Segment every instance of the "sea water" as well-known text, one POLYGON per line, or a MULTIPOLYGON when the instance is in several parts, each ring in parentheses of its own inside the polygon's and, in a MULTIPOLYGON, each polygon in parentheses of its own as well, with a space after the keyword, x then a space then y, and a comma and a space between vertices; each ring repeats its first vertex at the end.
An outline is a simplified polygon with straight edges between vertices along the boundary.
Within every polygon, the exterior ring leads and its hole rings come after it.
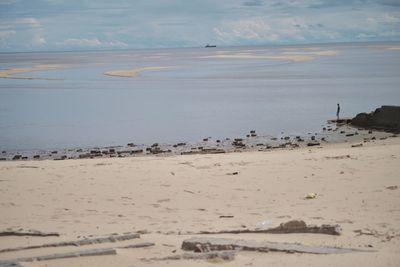
POLYGON ((184 142, 197 141, 210 136, 215 139, 229 137, 242 137, 252 129, 263 135, 300 134, 319 131, 326 120, 336 117, 336 103, 341 104, 341 117, 351 117, 360 112, 369 112, 382 105, 400 105, 400 43, 358 43, 354 44, 328 44, 293 46, 233 47, 136 50, 32 53, 0 53, 0 69, 32 67, 47 64, 63 65, 59 69, 37 72, 20 73, 15 75, 41 79, 0 79, 0 150, 48 149, 122 145, 131 142, 139 144, 184 142), (144 67, 167 67, 163 69, 146 70, 135 77, 120 77, 104 75, 105 71, 130 70, 144 67))

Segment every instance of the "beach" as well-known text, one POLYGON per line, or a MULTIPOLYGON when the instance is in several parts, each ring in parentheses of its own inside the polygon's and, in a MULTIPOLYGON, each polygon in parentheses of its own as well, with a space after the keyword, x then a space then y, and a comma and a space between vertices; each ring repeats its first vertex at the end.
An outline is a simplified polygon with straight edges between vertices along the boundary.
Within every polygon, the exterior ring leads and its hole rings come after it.
POLYGON ((360 143, 346 142, 294 149, 288 148, 271 150, 216 154, 176 155, 155 155, 143 157, 113 158, 0 162, 0 231, 11 230, 23 232, 30 229, 49 233, 56 233, 60 236, 0 236, 0 261, 95 249, 112 249, 112 255, 77 257, 42 261, 22 262, 23 266, 189 266, 214 266, 217 262, 229 266, 317 266, 397 266, 400 261, 399 251, 400 235, 400 194, 398 177, 400 158, 400 137, 389 137, 367 142, 360 146, 353 146, 360 143), (306 246, 349 248, 357 250, 348 253, 323 255, 304 253, 291 253, 275 251, 238 251, 233 260, 225 261, 219 258, 190 260, 178 258, 186 252, 181 249, 182 242, 196 236, 206 238, 225 238, 229 240, 266 241, 296 243, 306 246), (339 235, 311 233, 285 233, 197 234, 203 231, 215 232, 240 230, 269 229, 292 220, 302 220, 308 225, 337 225, 341 230, 339 235), (4 249, 65 241, 90 239, 138 232, 141 238, 80 246, 66 246, 29 249, 4 252, 4 249), (143 242, 149 242, 146 246, 140 247, 143 242), (132 244, 139 244, 137 248, 132 248, 132 244))

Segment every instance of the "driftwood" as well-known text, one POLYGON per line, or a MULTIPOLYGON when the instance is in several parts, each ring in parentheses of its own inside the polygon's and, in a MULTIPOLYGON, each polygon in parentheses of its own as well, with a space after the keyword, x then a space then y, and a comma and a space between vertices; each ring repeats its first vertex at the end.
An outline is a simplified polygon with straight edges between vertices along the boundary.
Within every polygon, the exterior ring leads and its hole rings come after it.
POLYGON ((75 257, 92 256, 114 255, 118 253, 116 253, 116 249, 142 248, 145 247, 154 246, 154 243, 146 242, 134 244, 112 248, 105 248, 95 249, 83 250, 74 252, 62 253, 53 254, 42 256, 29 257, 21 258, 9 261, 0 261, 0 267, 18 267, 22 266, 20 262, 43 261, 49 260, 69 258, 75 257))
POLYGON ((0 231, 0 236, 37 236, 41 237, 54 236, 60 236, 60 234, 56 232, 44 232, 32 229, 26 229, 28 230, 21 229, 15 230, 9 229, 4 230, 6 231, 0 231))
POLYGON ((228 251, 214 251, 202 253, 186 253, 179 255, 175 255, 159 258, 141 259, 144 261, 155 261, 174 260, 218 260, 218 259, 226 261, 230 261, 234 260, 237 253, 238 252, 234 250, 230 250, 228 251))
POLYGON ((112 236, 101 238, 86 239, 71 241, 67 241, 51 243, 44 244, 38 245, 26 246, 22 247, 8 248, 0 250, 0 253, 6 252, 17 251, 32 249, 44 248, 53 247, 76 246, 80 246, 96 244, 105 243, 111 243, 119 241, 124 241, 133 239, 140 238, 140 234, 129 234, 125 235, 120 235, 112 236))
POLYGON ((85 250, 75 252, 61 253, 47 255, 43 256, 39 256, 20 258, 15 260, 9 261, 0 261, 0 267, 22 266, 20 264, 20 262, 22 262, 43 261, 59 259, 78 257, 89 256, 95 256, 112 255, 116 255, 116 250, 112 248, 103 248, 99 249, 95 249, 85 250))
POLYGON ((139 248, 154 246, 156 244, 149 242, 142 242, 144 243, 132 244, 129 245, 116 247, 116 248, 121 249, 139 248))
POLYGON ((203 253, 212 251, 233 250, 241 250, 250 251, 267 252, 274 251, 292 253, 326 254, 337 254, 354 252, 359 251, 372 252, 369 250, 360 250, 348 248, 326 247, 307 246, 296 243, 283 243, 264 241, 241 240, 218 238, 208 238, 194 237, 183 241, 181 248, 187 251, 201 252, 203 253))
POLYGON ((280 224, 280 226, 274 228, 264 229, 252 229, 254 230, 249 229, 227 230, 218 231, 214 232, 208 231, 202 231, 196 234, 231 234, 252 233, 273 233, 277 234, 290 233, 309 233, 320 234, 337 235, 341 235, 341 227, 337 224, 332 225, 330 224, 322 224, 321 226, 313 225, 308 225, 303 221, 294 220, 284 223, 280 224))

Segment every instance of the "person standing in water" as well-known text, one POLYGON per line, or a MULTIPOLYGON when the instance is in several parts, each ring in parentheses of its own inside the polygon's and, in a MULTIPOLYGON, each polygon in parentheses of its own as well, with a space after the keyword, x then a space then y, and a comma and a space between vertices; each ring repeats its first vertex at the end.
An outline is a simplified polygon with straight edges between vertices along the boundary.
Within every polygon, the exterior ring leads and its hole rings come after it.
POLYGON ((337 115, 337 120, 339 120, 340 109, 340 105, 338 102, 337 106, 337 110, 336 117, 337 115))

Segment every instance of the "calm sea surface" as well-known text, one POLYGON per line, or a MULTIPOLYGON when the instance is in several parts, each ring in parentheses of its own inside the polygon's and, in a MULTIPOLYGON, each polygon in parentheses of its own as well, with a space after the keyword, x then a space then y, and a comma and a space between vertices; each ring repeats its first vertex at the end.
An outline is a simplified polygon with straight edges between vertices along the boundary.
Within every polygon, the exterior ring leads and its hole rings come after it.
POLYGON ((321 125, 336 115, 336 102, 342 105, 342 115, 351 117, 360 112, 373 110, 382 105, 400 105, 400 43, 383 44, 343 44, 300 46, 174 49, 84 52, 0 54, 0 69, 31 67, 46 64, 62 64, 63 68, 55 70, 22 73, 15 75, 39 78, 61 78, 57 80, 29 79, 0 79, 0 150, 69 148, 116 145, 123 145, 129 142, 144 144, 155 142, 170 143, 181 141, 196 141, 209 136, 215 138, 240 137, 254 129, 261 135, 298 134, 321 130, 321 125), (168 67, 167 69, 148 70, 133 78, 106 76, 104 72, 115 70, 129 70, 144 67, 168 67))

